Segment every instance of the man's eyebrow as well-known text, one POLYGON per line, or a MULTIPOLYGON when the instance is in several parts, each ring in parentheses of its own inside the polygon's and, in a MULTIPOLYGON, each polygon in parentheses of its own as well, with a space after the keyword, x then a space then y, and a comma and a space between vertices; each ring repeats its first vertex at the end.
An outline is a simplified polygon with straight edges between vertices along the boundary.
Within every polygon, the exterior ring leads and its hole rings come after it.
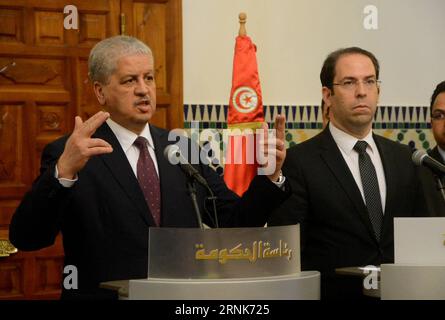
MULTIPOLYGON (((353 76, 346 76, 342 78, 341 77, 340 81, 347 80, 357 80, 359 79, 353 76)), ((374 78, 375 80, 376 76, 374 75, 367 75, 369 76, 365 76, 364 79, 369 79, 374 78)))
POLYGON ((121 79, 129 77, 132 78, 137 77, 137 75, 131 74, 124 74, 120 76, 121 79))
MULTIPOLYGON (((136 77, 140 74, 126 73, 128 74, 124 74, 120 77, 136 77)), ((154 74, 154 71, 150 70, 151 71, 143 72, 143 75, 152 74, 154 74)))
POLYGON ((345 76, 347 77, 342 77, 344 78, 339 79, 339 81, 350 80, 357 80, 357 78, 350 76, 345 76))

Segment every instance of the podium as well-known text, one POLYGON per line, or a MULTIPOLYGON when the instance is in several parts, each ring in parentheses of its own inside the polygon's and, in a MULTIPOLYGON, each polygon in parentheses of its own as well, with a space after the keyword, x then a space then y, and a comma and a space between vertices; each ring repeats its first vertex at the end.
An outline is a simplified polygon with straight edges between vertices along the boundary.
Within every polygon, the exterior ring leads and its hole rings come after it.
POLYGON ((299 225, 290 226, 259 228, 197 229, 175 228, 150 228, 149 239, 149 253, 148 278, 104 283, 102 287, 119 290, 120 299, 141 300, 304 300, 320 300, 320 273, 316 271, 301 271, 300 262, 299 225))
POLYGON ((445 300, 445 265, 440 266, 403 264, 381 264, 381 300, 445 300))
POLYGON ((230 300, 316 300, 320 299, 320 276, 319 272, 313 271, 305 271, 294 275, 233 279, 203 279, 199 280, 193 279, 153 279, 129 280, 129 296, 127 297, 131 300, 230 300))
POLYGON ((395 264, 381 264, 381 300, 387 300, 399 299, 408 300, 422 300, 426 299, 435 300, 445 300, 445 218, 441 217, 436 217, 432 218, 394 218, 394 225, 395 253, 395 264))

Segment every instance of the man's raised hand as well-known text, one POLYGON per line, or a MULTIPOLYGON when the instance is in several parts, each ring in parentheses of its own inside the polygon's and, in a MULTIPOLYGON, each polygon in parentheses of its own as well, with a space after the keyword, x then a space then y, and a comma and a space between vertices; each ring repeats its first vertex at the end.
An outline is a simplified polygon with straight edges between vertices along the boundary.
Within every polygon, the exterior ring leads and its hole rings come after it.
POLYGON ((271 181, 276 182, 279 178, 282 166, 286 156, 285 139, 285 115, 277 115, 274 126, 275 132, 271 136, 268 132, 268 127, 267 123, 263 123, 264 136, 263 140, 260 145, 260 149, 264 158, 266 159, 266 162, 262 164, 263 171, 268 177, 271 181))
POLYGON ((110 116, 110 114, 106 112, 100 111, 84 122, 82 121, 81 117, 76 116, 74 130, 66 143, 65 148, 57 163, 58 174, 58 178, 74 179, 77 174, 86 164, 90 157, 102 154, 111 153, 113 150, 109 143, 101 139, 91 138, 95 132, 110 116))

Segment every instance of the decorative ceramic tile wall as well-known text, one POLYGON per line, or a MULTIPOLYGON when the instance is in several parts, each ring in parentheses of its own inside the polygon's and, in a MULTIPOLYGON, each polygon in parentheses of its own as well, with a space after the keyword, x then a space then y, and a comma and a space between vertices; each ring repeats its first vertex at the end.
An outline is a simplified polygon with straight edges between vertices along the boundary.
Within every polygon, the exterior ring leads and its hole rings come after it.
MULTIPOLYGON (((391 139, 418 149, 430 150, 435 144, 431 131, 429 107, 425 106, 379 106, 375 116, 373 127, 376 133, 391 139)), ((300 106, 278 105, 264 106, 265 119, 272 127, 272 121, 278 113, 286 115, 286 139, 288 147, 306 140, 314 136, 319 133, 322 127, 322 118, 320 106, 312 106, 306 105, 300 106)), ((193 121, 201 129, 213 128, 218 129, 223 129, 227 128, 226 122, 228 107, 227 105, 218 105, 186 104, 184 107, 184 126, 186 129, 190 128, 193 121)))

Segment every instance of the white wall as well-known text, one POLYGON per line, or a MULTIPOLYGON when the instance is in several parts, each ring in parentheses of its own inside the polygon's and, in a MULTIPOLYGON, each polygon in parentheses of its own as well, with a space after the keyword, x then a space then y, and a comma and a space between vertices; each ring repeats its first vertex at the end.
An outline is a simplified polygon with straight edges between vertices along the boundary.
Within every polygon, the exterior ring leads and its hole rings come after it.
POLYGON ((319 73, 325 56, 336 48, 357 45, 373 52, 380 59, 382 87, 380 105, 429 105, 429 99, 436 84, 445 79, 445 0, 183 0, 184 90, 184 103, 228 104, 232 73, 233 50, 239 27, 238 12, 247 12, 247 32, 259 48, 257 53, 264 105, 288 104, 311 105, 320 103, 320 88, 319 73), (377 30, 365 30, 363 26, 365 5, 377 6, 379 17, 377 30))

